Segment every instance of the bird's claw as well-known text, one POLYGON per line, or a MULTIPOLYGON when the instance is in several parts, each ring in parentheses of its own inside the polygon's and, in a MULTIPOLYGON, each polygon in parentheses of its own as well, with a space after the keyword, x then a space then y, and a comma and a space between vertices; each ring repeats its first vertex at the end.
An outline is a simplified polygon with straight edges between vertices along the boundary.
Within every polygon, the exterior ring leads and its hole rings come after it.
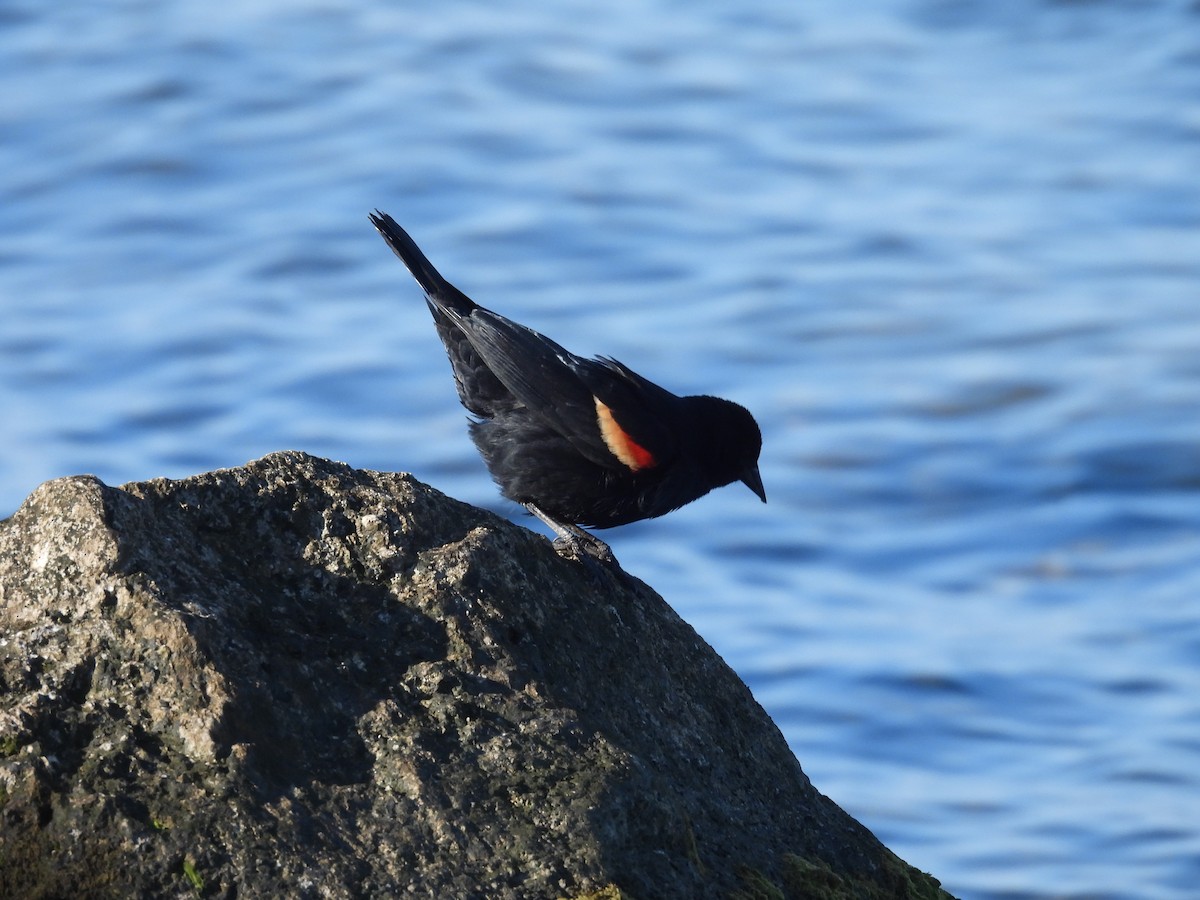
POLYGON ((619 566, 615 556, 607 544, 589 535, 565 535, 556 538, 553 542, 554 548, 560 555, 578 559, 585 559, 592 560, 604 566, 619 566))

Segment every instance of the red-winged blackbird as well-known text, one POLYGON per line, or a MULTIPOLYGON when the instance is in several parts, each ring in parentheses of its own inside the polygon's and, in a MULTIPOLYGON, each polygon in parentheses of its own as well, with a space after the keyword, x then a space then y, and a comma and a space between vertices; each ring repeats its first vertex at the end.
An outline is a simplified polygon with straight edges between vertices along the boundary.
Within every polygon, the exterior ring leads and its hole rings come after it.
POLYGON ((761 447, 761 433, 751 413, 736 403, 708 396, 677 396, 610 358, 585 359, 572 354, 548 338, 474 303, 439 274, 408 234, 390 216, 377 211, 369 219, 423 288, 439 336, 446 347, 462 404, 479 419, 469 422, 469 433, 504 495, 539 517, 570 547, 611 558, 604 543, 575 526, 610 527, 665 514, 738 479, 766 502, 757 462, 761 447))

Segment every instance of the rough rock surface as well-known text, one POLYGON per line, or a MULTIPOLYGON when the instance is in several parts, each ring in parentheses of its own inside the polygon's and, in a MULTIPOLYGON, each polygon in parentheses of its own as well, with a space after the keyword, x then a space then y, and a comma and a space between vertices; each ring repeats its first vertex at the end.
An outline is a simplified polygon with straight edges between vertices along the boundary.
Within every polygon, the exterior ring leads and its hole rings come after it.
POLYGON ((732 671, 652 590, 631 578, 560 559, 542 537, 442 495, 405 475, 362 471, 289 451, 240 467, 177 481, 155 480, 112 488, 89 476, 43 484, 0 529, 0 897, 398 897, 469 898, 944 897, 934 880, 905 865, 810 784, 776 728, 732 671))

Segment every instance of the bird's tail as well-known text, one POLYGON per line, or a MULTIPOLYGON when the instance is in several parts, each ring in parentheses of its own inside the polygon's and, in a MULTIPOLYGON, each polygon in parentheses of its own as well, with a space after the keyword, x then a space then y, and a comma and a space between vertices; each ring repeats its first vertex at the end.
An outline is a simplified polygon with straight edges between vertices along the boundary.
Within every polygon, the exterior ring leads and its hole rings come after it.
POLYGON ((408 269, 432 303, 460 314, 466 314, 477 306, 473 301, 447 281, 434 267, 406 231, 388 214, 377 210, 368 217, 384 239, 408 269))

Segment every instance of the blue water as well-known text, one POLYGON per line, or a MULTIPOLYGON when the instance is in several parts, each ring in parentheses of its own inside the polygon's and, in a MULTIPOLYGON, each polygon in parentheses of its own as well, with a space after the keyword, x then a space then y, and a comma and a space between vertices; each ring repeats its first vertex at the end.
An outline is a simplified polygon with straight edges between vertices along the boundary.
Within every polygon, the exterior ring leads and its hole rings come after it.
POLYGON ((467 439, 446 364, 415 287, 365 220, 376 205, 404 223, 448 276, 480 301, 550 334, 575 351, 610 353, 678 391, 719 393, 749 405, 764 426, 767 507, 736 485, 667 518, 606 533, 625 566, 654 585, 752 685, 816 784, 901 854, 965 898, 1190 898, 1200 883, 1200 85, 1200 7, 1191 2, 709 2, 439 3, 429 13, 407 4, 284 0, 52 3, 12 0, 0 12, 0 516, 47 478, 90 471, 108 482, 193 474, 292 447, 371 468, 406 470, 460 498, 505 511, 467 439))

